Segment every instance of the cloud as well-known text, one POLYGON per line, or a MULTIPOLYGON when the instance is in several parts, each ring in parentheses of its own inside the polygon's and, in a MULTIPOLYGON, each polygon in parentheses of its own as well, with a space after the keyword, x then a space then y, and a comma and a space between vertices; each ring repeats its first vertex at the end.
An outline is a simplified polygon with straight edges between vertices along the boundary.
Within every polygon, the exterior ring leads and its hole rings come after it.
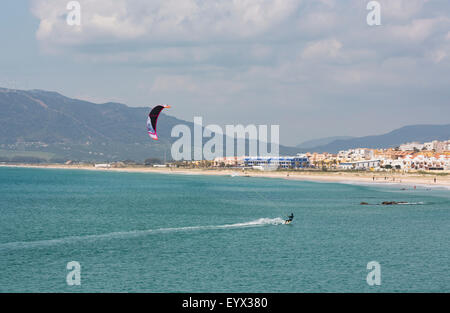
POLYGON ((448 36, 448 18, 438 9, 428 9, 428 0, 381 0, 382 27, 369 30, 365 17, 367 11, 364 3, 359 0, 340 1, 332 0, 240 0, 219 1, 211 0, 80 0, 82 17, 80 26, 69 26, 66 22, 67 9, 63 0, 32 0, 31 10, 40 21, 36 36, 44 52, 74 55, 82 61, 121 63, 158 66, 213 64, 221 67, 266 64, 277 66, 287 61, 294 61, 300 53, 305 60, 331 59, 340 60, 354 57, 359 58, 377 45, 376 58, 381 59, 394 50, 403 50, 407 53, 414 53, 426 49, 422 56, 437 50, 433 43, 426 47, 418 47, 421 43, 443 31, 448 36), (411 45, 417 45, 412 50, 411 45))
POLYGON ((383 16, 390 20, 406 20, 412 18, 416 16, 420 13, 424 6, 430 0, 378 0, 381 6, 382 17, 383 16))
POLYGON ((332 32, 333 28, 335 28, 341 21, 339 17, 335 12, 331 11, 314 11, 307 13, 304 17, 297 19, 297 29, 298 33, 307 33, 315 36, 332 32))
POLYGON ((431 36, 437 33, 442 32, 442 25, 446 31, 450 25, 450 19, 443 17, 436 17, 438 18, 416 19, 412 20, 411 22, 405 25, 391 26, 391 35, 397 38, 396 39, 412 43, 419 43, 427 39, 431 36))
MULTIPOLYGON (((310 133, 306 126, 315 127, 313 121, 333 115, 327 122, 353 121, 343 108, 353 108, 352 112, 369 112, 376 118, 395 101, 398 112, 412 112, 401 117, 427 115, 426 108, 418 103, 427 96, 433 99, 431 105, 442 105, 450 95, 446 83, 450 78, 450 3, 446 1, 408 0, 381 0, 382 26, 369 27, 366 22, 368 0, 168 0, 80 0, 82 11, 81 26, 69 27, 65 20, 67 13, 64 0, 32 0, 32 13, 40 20, 36 37, 43 51, 59 54, 62 59, 104 70, 122 84, 126 84, 126 88, 104 88, 118 98, 129 97, 136 104, 152 102, 178 104, 176 114, 183 118, 192 111, 200 112, 209 118, 230 122, 242 118, 244 123, 247 117, 273 120, 273 106, 282 106, 284 110, 278 110, 277 117, 290 122, 292 137, 299 133, 310 133), (409 109, 413 105, 417 107, 416 112, 409 109)), ((98 92, 89 93, 101 97, 98 92)))
POLYGON ((334 58, 338 57, 340 51, 343 46, 341 42, 333 38, 334 39, 330 39, 324 40, 309 43, 302 53, 302 57, 306 59, 312 59, 321 58, 319 59, 328 58, 334 58))
POLYGON ((218 78, 211 80, 207 78, 194 77, 189 75, 158 75, 155 79, 150 89, 150 94, 157 93, 188 93, 207 96, 214 96, 217 89, 222 88, 226 94, 234 94, 243 90, 244 86, 237 82, 229 81, 218 78))
POLYGON ((282 21, 295 11, 301 0, 243 0, 221 1, 186 0, 90 0, 80 0, 82 17, 80 26, 70 26, 66 24, 65 17, 68 12, 63 1, 57 0, 32 0, 32 13, 41 20, 37 34, 37 39, 53 44, 68 45, 93 43, 98 41, 139 40, 154 42, 198 42, 212 39, 247 38, 263 33, 282 21))
POLYGON ((156 78, 149 92, 195 92, 199 90, 198 86, 191 78, 179 75, 174 75, 170 76, 160 76, 156 78))

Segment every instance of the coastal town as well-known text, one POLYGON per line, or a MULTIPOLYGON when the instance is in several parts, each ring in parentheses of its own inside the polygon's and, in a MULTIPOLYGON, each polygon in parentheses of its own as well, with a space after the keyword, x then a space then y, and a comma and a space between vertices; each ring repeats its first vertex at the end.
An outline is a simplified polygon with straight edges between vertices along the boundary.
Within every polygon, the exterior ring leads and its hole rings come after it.
POLYGON ((203 161, 196 161, 192 162, 194 166, 202 167, 206 166, 219 167, 244 167, 262 170, 293 169, 345 170, 355 170, 378 171, 388 170, 413 171, 450 171, 450 140, 444 141, 439 141, 435 140, 430 142, 422 143, 415 142, 403 144, 395 148, 379 149, 359 148, 340 151, 335 154, 310 152, 293 156, 265 157, 227 157, 217 158, 208 164, 203 161))
MULTIPOLYGON (((143 163, 130 160, 100 163, 82 162, 69 160, 63 163, 67 166, 91 166, 97 169, 130 168, 150 167, 154 168, 207 169, 218 169, 268 171, 326 171, 345 172, 358 171, 375 172, 392 171, 405 173, 412 172, 423 172, 448 174, 450 170, 450 139, 445 141, 436 140, 424 143, 414 142, 406 143, 394 148, 377 149, 365 148, 358 148, 339 151, 338 153, 316 152, 299 153, 293 156, 245 156, 217 157, 212 160, 175 161, 171 160, 161 160, 157 158, 149 158, 143 163)), ((34 162, 21 162, 31 164, 34 162)), ((0 164, 8 164, 1 161, 0 164)))

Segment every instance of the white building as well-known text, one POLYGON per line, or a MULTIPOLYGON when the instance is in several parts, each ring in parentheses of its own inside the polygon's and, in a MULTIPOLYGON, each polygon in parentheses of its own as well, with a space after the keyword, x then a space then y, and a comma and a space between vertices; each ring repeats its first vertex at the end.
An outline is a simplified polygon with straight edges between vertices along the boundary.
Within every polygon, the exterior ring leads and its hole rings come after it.
POLYGON ((403 170, 450 170, 450 157, 446 155, 433 156, 429 157, 422 155, 413 156, 409 155, 401 159, 395 161, 399 162, 395 164, 393 163, 393 167, 398 164, 403 170))
POLYGON ((339 164, 339 169, 346 170, 363 170, 376 169, 380 168, 381 162, 381 160, 363 160, 365 161, 345 162, 339 164))
POLYGON ((424 143, 424 147, 428 150, 430 151, 433 150, 437 152, 450 151, 450 140, 442 141, 435 140, 431 142, 424 143))
POLYGON ((111 166, 111 164, 106 163, 104 164, 95 164, 94 167, 97 168, 110 168, 111 166))
POLYGON ((296 156, 289 156, 267 157, 246 157, 244 160, 246 166, 255 167, 259 170, 261 166, 265 168, 272 169, 282 168, 286 169, 293 168, 293 169, 306 168, 310 166, 309 160, 307 156, 303 154, 299 154, 296 156))
POLYGON ((230 157, 216 157, 214 160, 214 166, 220 166, 224 165, 227 166, 240 166, 244 165, 244 161, 245 157, 241 156, 240 157, 232 156, 230 157))
POLYGON ((373 158, 374 157, 374 153, 372 149, 363 148, 360 148, 356 149, 352 149, 341 151, 340 150, 337 156, 338 160, 356 161, 365 160, 369 160, 373 158))
POLYGON ((419 151, 423 149, 425 145, 417 142, 411 142, 413 143, 408 143, 400 145, 399 149, 402 151, 410 151, 419 150, 419 151))

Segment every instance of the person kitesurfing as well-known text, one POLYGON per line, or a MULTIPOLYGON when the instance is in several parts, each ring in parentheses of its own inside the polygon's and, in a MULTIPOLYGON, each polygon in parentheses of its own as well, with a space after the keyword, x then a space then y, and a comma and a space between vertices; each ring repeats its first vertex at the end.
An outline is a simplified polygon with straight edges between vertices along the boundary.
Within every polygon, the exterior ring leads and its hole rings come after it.
POLYGON ((286 221, 285 219, 285 224, 289 224, 293 221, 294 215, 292 212, 289 216, 288 214, 286 221))

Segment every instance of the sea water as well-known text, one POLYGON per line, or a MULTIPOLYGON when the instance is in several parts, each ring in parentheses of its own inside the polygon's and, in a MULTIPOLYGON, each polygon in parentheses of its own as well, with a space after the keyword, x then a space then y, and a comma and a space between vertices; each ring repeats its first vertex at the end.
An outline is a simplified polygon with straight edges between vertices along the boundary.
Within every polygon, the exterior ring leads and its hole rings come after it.
POLYGON ((268 178, 187 175, 71 170, 4 168, 0 169, 0 292, 428 292, 450 292, 450 191, 423 187, 413 188, 395 185, 389 186, 307 182, 268 178), (366 279, 370 272, 366 265, 374 260, 380 264, 381 285, 369 286, 366 279), (68 285, 67 278, 71 271, 65 266, 73 260, 80 264, 80 285, 68 285), (405 201, 408 205, 381 206, 382 201, 405 201), (283 225, 283 218, 292 212, 296 217, 291 225, 283 225), (371 205, 359 205, 366 201, 371 205))

